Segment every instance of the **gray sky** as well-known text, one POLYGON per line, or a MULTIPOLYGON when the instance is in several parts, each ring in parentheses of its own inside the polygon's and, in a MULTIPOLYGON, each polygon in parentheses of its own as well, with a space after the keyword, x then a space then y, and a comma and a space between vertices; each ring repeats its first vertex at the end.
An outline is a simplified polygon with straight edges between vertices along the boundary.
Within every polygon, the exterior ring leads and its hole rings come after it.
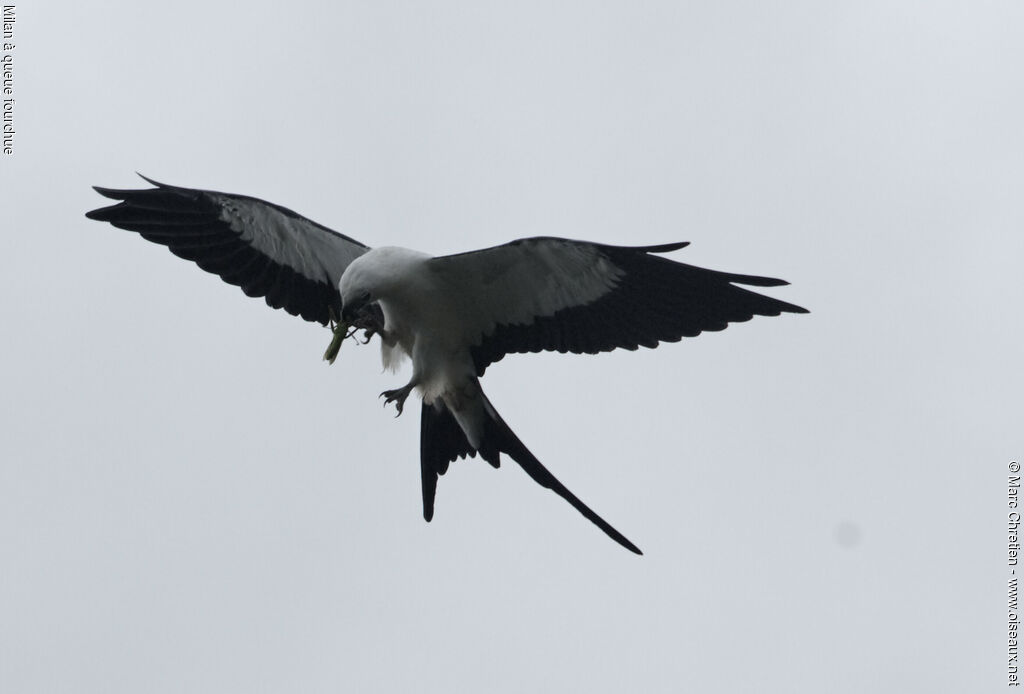
POLYGON ((0 158, 4 231, 0 236, 3 386, 0 397, 0 691, 15 693, 451 691, 978 691, 1006 687, 1006 464, 1020 455, 1024 142, 1024 8, 1018 2, 428 3, 18 3, 14 59, 16 154, 0 158), (514 466, 461 461, 440 481, 434 522, 420 518, 417 407, 396 421, 376 397, 408 375, 381 375, 377 348, 346 345, 333 368, 320 361, 329 333, 253 300, 158 247, 82 216, 103 202, 88 186, 136 187, 134 170, 170 183, 256 195, 287 206, 371 245, 403 245, 442 255, 542 233, 618 244, 692 241, 675 259, 723 270, 783 277, 793 284, 769 293, 812 309, 811 315, 761 319, 655 350, 588 357, 513 355, 490 369, 483 385, 510 425, 559 479, 647 552, 633 557, 514 466))

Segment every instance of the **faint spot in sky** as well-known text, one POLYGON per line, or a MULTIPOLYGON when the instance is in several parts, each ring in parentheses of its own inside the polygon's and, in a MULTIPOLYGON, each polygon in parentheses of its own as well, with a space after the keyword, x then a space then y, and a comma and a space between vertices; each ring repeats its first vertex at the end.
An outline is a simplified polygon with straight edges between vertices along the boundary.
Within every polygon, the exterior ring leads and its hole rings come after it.
POLYGON ((860 545, 862 538, 862 529, 858 523, 844 520, 838 523, 834 529, 834 536, 837 543, 845 549, 853 549, 860 545))

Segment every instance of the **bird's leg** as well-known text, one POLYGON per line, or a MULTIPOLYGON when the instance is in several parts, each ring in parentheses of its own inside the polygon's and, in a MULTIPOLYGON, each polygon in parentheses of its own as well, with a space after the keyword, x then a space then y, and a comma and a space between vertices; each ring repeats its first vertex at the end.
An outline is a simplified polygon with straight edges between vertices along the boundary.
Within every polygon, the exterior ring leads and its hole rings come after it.
POLYGON ((379 396, 385 398, 385 406, 393 401, 396 405, 397 412, 396 417, 402 414, 405 401, 411 393, 416 384, 412 381, 405 386, 401 388, 393 390, 388 390, 381 393, 379 396))

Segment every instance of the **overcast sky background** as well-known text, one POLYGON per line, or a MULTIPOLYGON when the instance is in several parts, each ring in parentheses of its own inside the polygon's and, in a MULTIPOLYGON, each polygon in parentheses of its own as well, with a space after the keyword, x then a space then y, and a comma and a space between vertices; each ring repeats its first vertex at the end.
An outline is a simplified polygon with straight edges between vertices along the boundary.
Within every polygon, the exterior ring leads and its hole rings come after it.
POLYGON ((1006 685, 1006 479, 1008 463, 1022 455, 1020 349, 1024 246, 1024 6, 1017 2, 609 2, 18 3, 15 44, 15 156, 2 158, 0 404, 0 690, 6 693, 696 691, 993 691, 1006 685), (320 360, 329 332, 266 306, 153 244, 82 216, 104 202, 88 186, 137 187, 136 170, 168 183, 244 193, 275 201, 371 245, 402 245, 442 255, 542 233, 625 245, 691 240, 674 258, 706 267, 789 279, 771 295, 808 307, 811 315, 767 318, 657 349, 584 357, 514 355, 489 369, 483 385, 512 428, 561 480, 647 553, 633 557, 513 464, 457 463, 440 482, 434 522, 421 520, 417 405, 397 421, 376 396, 408 376, 381 374, 378 347, 346 344, 334 367, 320 360))

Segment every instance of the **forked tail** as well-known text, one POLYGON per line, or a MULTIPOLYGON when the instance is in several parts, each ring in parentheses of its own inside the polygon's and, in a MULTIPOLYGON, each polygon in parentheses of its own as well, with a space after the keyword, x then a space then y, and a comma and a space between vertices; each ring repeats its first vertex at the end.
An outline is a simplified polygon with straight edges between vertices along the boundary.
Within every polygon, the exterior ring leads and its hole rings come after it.
POLYGON ((504 421, 481 391, 477 406, 482 408, 478 420, 482 422, 478 448, 473 447, 456 418, 439 398, 434 404, 423 403, 421 419, 421 468, 424 517, 428 522, 432 518, 438 476, 446 473, 449 463, 457 458, 474 457, 477 453, 494 467, 500 466, 500 453, 506 453, 523 468, 530 477, 543 487, 551 489, 618 543, 632 552, 641 555, 642 551, 567 489, 526 447, 504 421))

